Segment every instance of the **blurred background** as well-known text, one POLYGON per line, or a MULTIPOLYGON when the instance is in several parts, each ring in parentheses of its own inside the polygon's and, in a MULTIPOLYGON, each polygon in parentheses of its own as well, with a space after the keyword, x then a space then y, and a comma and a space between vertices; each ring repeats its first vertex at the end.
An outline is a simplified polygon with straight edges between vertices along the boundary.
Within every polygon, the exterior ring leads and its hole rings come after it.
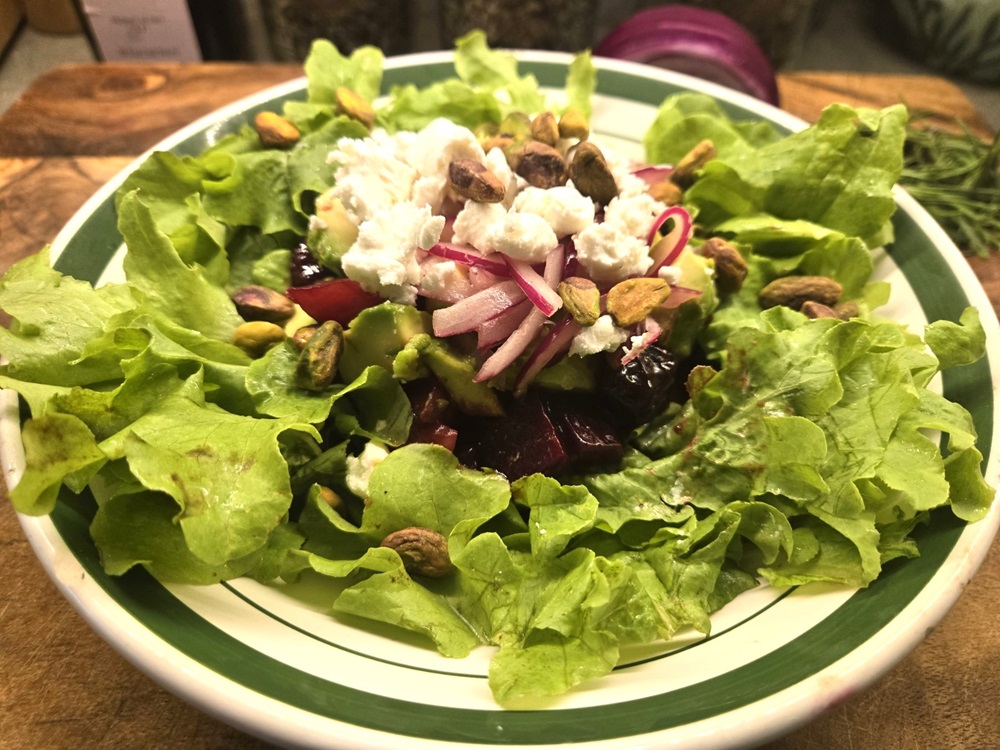
MULTIPOLYGON (((267 0, 0 0, 0 112, 7 108, 33 79, 54 65, 97 60, 189 61, 202 60, 302 61, 313 37, 330 38, 344 53, 363 44, 375 44, 390 54, 450 48, 455 38, 474 28, 484 28, 493 46, 570 50, 597 47, 618 27, 615 49, 627 56, 636 32, 619 28, 634 13, 662 4, 623 0, 267 0)), ((777 71, 816 70, 943 75, 958 85, 994 128, 1000 128, 1000 0, 840 0, 698 0, 684 4, 721 12, 747 29, 777 71)), ((666 53, 659 58, 664 67, 671 67, 666 53)))

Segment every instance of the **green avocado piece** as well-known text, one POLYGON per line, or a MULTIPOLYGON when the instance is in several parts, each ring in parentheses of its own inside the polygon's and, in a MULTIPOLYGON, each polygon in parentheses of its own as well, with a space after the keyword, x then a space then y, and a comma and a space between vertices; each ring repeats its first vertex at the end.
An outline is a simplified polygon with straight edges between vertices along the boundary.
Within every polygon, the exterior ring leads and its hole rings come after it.
POLYGON ((350 324, 344 334, 344 347, 338 366, 342 380, 349 384, 369 366, 378 365, 393 373, 393 363, 397 356, 414 336, 427 333, 430 329, 430 316, 408 305, 386 302, 361 312, 350 324))
MULTIPOLYGON (((503 408, 494 390, 484 383, 477 383, 473 379, 477 371, 476 359, 471 355, 464 355, 457 352, 445 341, 435 338, 428 334, 422 334, 412 338, 406 349, 418 352, 420 361, 434 374, 448 392, 457 407, 465 414, 481 416, 499 416, 503 414, 503 408)), ((411 361, 404 350, 402 354, 406 367, 411 367, 411 361)))
POLYGON ((654 315, 668 333, 665 347, 681 356, 687 356, 691 352, 695 342, 706 321, 718 305, 718 298, 713 280, 714 265, 712 261, 689 250, 682 252, 674 264, 682 273, 676 285, 702 292, 698 298, 685 302, 678 307, 668 310, 661 316, 657 310, 654 315))
POLYGON ((315 214, 322 224, 310 230, 306 243, 322 265, 337 273, 342 273, 341 259, 358 237, 358 227, 350 220, 344 207, 340 200, 326 193, 317 198, 315 214))
POLYGON ((594 357, 565 356, 540 371, 534 381, 534 385, 552 390, 569 391, 592 391, 596 389, 596 378, 594 366, 596 361, 594 357))
POLYGON ((485 384, 473 382, 477 368, 474 356, 458 354, 447 342, 430 335, 431 326, 429 314, 407 305, 386 302, 362 312, 351 322, 344 334, 344 346, 338 366, 340 375, 344 382, 352 382, 369 366, 378 365, 392 373, 398 380, 407 381, 434 374, 442 384, 460 410, 471 415, 500 416, 503 410, 495 391, 485 384))

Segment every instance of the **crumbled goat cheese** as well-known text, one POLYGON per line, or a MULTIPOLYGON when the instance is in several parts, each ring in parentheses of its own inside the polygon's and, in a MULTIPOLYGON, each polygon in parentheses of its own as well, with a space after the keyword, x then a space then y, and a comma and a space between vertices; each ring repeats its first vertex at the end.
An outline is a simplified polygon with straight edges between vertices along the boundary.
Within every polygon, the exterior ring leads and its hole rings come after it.
POLYGON ((467 201, 463 208, 458 214, 453 225, 453 242, 471 245, 483 253, 495 252, 495 237, 502 231, 503 225, 507 212, 503 205, 498 203, 482 203, 474 201, 467 201))
POLYGON ((570 355, 585 356, 604 351, 611 351, 616 349, 628 339, 628 334, 625 330, 615 326, 610 315, 602 315, 597 320, 594 325, 583 328, 581 332, 574 337, 569 351, 570 355))
POLYGON ((645 181, 633 174, 634 165, 615 151, 602 145, 600 147, 617 185, 619 196, 626 198, 646 193, 647 187, 645 181))
POLYGON ((595 209, 593 200, 583 195, 572 186, 567 185, 544 189, 530 186, 521 191, 514 202, 513 208, 520 213, 527 213, 539 215, 550 225, 557 237, 563 237, 576 234, 594 223, 595 209))
POLYGON ((614 225, 606 222, 592 225, 581 232, 575 238, 577 258, 595 281, 612 281, 631 276, 643 275, 652 265, 652 259, 649 255, 649 248, 646 242, 624 232, 614 225))
POLYGON ((631 236, 645 241, 655 221, 666 209, 666 205, 644 192, 640 194, 628 197, 617 197, 611 200, 605 211, 604 222, 617 228, 622 232, 631 236))
POLYGON ((506 208, 510 208, 519 192, 520 186, 517 175, 511 169, 501 148, 495 147, 487 151, 483 163, 498 179, 505 188, 505 195, 502 203, 506 208))
POLYGON ((368 497, 368 489, 371 476, 374 470, 388 455, 386 448, 376 441, 372 440, 365 444, 361 454, 357 457, 349 455, 346 458, 346 472, 345 479, 348 489, 360 498, 364 499, 368 497))
POLYGON ((453 261, 430 256, 421 265, 421 278, 420 287, 424 293, 433 296, 452 288, 467 285, 468 281, 462 269, 453 261))
POLYGON ((673 286, 678 284, 682 276, 682 272, 681 269, 673 265, 664 265, 657 271, 657 276, 673 286))
POLYGON ((559 244, 556 234, 543 217, 533 214, 522 214, 515 211, 509 211, 504 219, 501 231, 492 239, 496 250, 505 254, 513 259, 536 263, 544 261, 549 252, 559 244))
POLYGON ((471 159, 483 163, 485 154, 478 140, 473 132, 442 117, 434 120, 416 134, 415 138, 404 143, 397 143, 397 154, 423 177, 443 175, 447 176, 448 166, 454 159, 471 159))
POLYGON ((417 205, 426 205, 435 213, 440 212, 443 200, 446 194, 448 183, 447 177, 443 175, 432 175, 418 178, 414 183, 410 198, 411 202, 417 205))
POLYGON ((444 227, 444 217, 432 216, 430 207, 421 207, 408 203, 398 203, 360 225, 357 240, 342 257, 342 268, 348 277, 360 283, 364 289, 396 302, 414 304, 416 300, 416 286, 421 282, 421 274, 416 255, 418 249, 427 250, 437 242, 444 227))
POLYGON ((448 181, 448 165, 455 159, 471 159, 482 162, 485 158, 485 154, 475 135, 468 129, 443 118, 437 118, 420 131, 396 141, 396 154, 417 171, 418 177, 414 182, 410 197, 411 203, 430 206, 432 212, 438 212, 447 191, 448 181))
POLYGON ((644 338, 644 334, 638 334, 640 335, 631 336, 629 340, 629 344, 626 348, 625 353, 630 354, 635 348, 640 346, 643 342, 644 338))
POLYGON ((396 204, 410 199, 413 185, 418 175, 413 167, 397 158, 391 146, 372 138, 362 139, 342 139, 328 157, 329 162, 337 165, 334 173, 335 183, 330 195, 341 200, 350 219, 358 225, 396 204))

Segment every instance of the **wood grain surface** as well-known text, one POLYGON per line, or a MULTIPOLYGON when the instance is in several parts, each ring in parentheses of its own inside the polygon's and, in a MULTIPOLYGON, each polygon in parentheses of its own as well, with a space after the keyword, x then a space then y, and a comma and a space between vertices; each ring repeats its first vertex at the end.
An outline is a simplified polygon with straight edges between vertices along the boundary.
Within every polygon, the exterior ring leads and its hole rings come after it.
MULTIPOLYGON (((160 139, 194 119, 243 96, 301 74, 294 66, 217 64, 185 65, 70 65, 41 76, 0 119, 0 271, 44 245, 100 185, 160 139)), ((152 683, 96 635, 51 584, 35 557, 3 492, 0 498, 0 748, 255 748, 267 746, 189 705, 152 683)), ((1000 543, 995 543, 982 569, 941 624, 909 656, 866 691, 829 710, 825 715, 766 747, 772 750, 955 750, 1000 748, 1000 617, 1000 543)), ((824 105, 837 101, 876 106, 903 101, 913 108, 938 112, 944 122, 956 115, 985 135, 987 124, 957 88, 937 78, 799 73, 780 77, 783 107, 804 119, 814 121, 824 105)), ((1000 302, 1000 258, 969 259, 995 306, 1000 302)))

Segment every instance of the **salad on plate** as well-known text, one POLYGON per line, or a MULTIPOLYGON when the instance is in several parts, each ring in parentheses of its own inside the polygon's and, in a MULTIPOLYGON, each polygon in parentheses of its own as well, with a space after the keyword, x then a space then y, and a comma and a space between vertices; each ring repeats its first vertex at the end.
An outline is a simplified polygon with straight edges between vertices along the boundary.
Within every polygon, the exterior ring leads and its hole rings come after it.
POLYGON ((318 41, 307 62, 308 97, 256 116, 197 156, 155 151, 123 183, 116 200, 126 282, 93 286, 53 270, 46 250, 12 267, 0 281, 0 305, 15 322, 0 332, 0 386, 18 391, 30 414, 21 428, 27 466, 10 499, 22 514, 51 513, 61 486, 93 493, 98 505, 89 530, 109 575, 141 566, 162 582, 209 584, 243 576, 268 583, 323 576, 337 593, 332 614, 359 616, 417 633, 446 657, 462 658, 483 643, 496 647, 488 675, 493 695, 502 706, 525 706, 611 672, 624 647, 669 639, 684 628, 709 633, 711 614, 750 588, 828 582, 864 588, 893 560, 920 554, 910 533, 942 505, 966 522, 983 518, 992 502, 971 417, 933 387, 938 371, 975 362, 986 346, 975 308, 916 333, 878 314, 891 290, 872 276, 874 253, 892 238, 893 188, 901 169, 907 111, 829 107, 814 126, 786 136, 767 122, 735 121, 709 96, 685 92, 664 100, 644 138, 645 160, 627 159, 588 126, 596 72, 588 53, 575 56, 562 92, 547 91, 477 32, 457 41, 454 78, 425 86, 399 85, 381 98, 383 56, 370 47, 346 56, 318 41))

